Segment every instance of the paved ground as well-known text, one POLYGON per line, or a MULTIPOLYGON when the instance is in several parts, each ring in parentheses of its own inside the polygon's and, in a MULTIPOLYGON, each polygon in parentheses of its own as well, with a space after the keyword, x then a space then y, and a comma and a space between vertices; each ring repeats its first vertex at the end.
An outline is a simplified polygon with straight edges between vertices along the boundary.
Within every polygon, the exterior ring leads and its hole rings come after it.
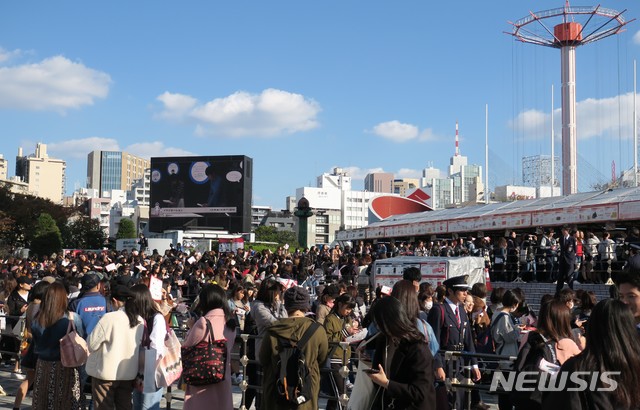
MULTIPOLYGON (((12 409, 15 398, 15 393, 21 381, 18 380, 12 377, 12 374, 5 369, 0 369, 0 384, 8 394, 7 396, 0 396, 0 409, 12 409)), ((183 409, 183 402, 184 392, 178 389, 172 389, 173 398, 171 402, 171 409, 183 409)), ((234 391, 233 395, 235 408, 239 408, 242 398, 241 392, 237 386, 234 386, 234 391)), ((31 409, 31 393, 29 393, 22 404, 21 409, 31 409)), ((484 397, 486 403, 491 403, 491 409, 497 409, 496 400, 492 397, 484 397)), ((161 404, 161 409, 167 409, 166 400, 163 400, 161 404)), ((321 409, 325 408, 326 402, 325 400, 321 400, 320 407, 321 409)))

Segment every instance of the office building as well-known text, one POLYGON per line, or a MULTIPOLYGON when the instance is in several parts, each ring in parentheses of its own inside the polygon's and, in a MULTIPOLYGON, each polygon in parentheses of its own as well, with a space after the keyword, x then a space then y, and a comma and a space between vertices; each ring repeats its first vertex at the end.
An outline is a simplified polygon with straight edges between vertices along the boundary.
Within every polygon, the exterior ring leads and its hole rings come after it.
POLYGON ((135 181, 143 178, 146 170, 150 168, 150 160, 135 156, 126 152, 118 151, 102 151, 96 150, 88 154, 87 161, 87 188, 96 189, 100 192, 101 196, 106 195, 103 193, 113 190, 120 190, 127 191, 131 189, 135 181))
POLYGON ((383 193, 393 193, 393 185, 394 175, 391 173, 375 172, 377 173, 371 173, 366 175, 364 182, 364 187, 365 191, 383 193))

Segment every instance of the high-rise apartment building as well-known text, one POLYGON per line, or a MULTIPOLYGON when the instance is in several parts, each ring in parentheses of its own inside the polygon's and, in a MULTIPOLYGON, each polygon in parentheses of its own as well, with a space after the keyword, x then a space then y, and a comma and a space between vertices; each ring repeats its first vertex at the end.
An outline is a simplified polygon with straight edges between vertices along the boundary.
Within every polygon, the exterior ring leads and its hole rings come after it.
POLYGON ((101 196, 106 192, 113 190, 120 190, 127 191, 131 189, 135 181, 144 177, 145 170, 150 168, 150 160, 135 156, 126 152, 118 151, 100 151, 96 150, 88 154, 87 165, 87 188, 92 189, 98 189, 101 196))
POLYGON ((36 146, 36 153, 29 156, 23 156, 22 148, 19 148, 16 160, 16 176, 24 182, 28 184, 28 192, 32 195, 39 197, 48 199, 57 204, 61 204, 64 198, 66 178, 65 180, 66 164, 65 160, 50 158, 47 153, 47 145, 39 142, 36 146))
POLYGON ((374 172, 366 175, 364 182, 364 189, 369 192, 388 193, 393 193, 393 183, 394 177, 393 173, 374 172))
POLYGON ((8 172, 8 162, 1 153, 0 156, 0 180, 7 180, 8 172))

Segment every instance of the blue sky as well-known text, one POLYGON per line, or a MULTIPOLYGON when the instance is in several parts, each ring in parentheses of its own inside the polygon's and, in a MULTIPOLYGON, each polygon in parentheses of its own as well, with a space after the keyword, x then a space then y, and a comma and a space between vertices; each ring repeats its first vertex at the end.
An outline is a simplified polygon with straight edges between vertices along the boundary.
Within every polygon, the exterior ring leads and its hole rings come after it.
MULTIPOLYGON (((63 1, 9 1, 0 3, 0 153, 9 160, 12 175, 18 148, 33 154, 37 142, 47 143, 50 156, 67 160, 67 193, 86 184, 86 155, 93 150, 123 150, 145 157, 172 155, 248 155, 254 159, 254 203, 281 209, 297 187, 315 184, 315 177, 338 166, 351 170, 355 187, 362 187, 362 178, 370 171, 394 172, 397 177, 417 177, 429 164, 445 170, 454 149, 455 122, 459 121, 461 153, 472 163, 484 165, 485 105, 489 105, 490 187, 520 181, 522 156, 550 153, 551 85, 555 87, 556 154, 560 153, 560 51, 523 44, 509 37, 510 23, 535 11, 561 7, 564 1, 496 0, 489 2, 362 1, 164 2, 115 0, 107 2, 63 1)), ((591 183, 610 179, 612 160, 619 171, 633 166, 632 122, 633 62, 640 53, 640 22, 632 22, 622 34, 577 49, 579 189, 588 190, 591 183)), ((612 1, 604 6, 624 11, 627 20, 640 17, 640 4, 632 1, 612 1)))

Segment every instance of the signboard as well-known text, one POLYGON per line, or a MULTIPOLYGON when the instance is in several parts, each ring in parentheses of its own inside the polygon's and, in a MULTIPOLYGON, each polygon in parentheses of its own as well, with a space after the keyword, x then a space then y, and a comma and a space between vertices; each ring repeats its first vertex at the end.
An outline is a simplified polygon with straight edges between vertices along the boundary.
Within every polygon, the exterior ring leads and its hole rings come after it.
POLYGON ((250 232, 252 184, 252 159, 243 155, 232 156, 170 157, 151 158, 151 178, 149 224, 149 230, 153 232, 162 232, 169 229, 182 229, 187 226, 192 227, 201 227, 234 233, 250 232))
POLYGON ((624 220, 633 219, 638 219, 640 216, 640 201, 631 201, 629 202, 624 202, 619 204, 619 218, 624 220))

